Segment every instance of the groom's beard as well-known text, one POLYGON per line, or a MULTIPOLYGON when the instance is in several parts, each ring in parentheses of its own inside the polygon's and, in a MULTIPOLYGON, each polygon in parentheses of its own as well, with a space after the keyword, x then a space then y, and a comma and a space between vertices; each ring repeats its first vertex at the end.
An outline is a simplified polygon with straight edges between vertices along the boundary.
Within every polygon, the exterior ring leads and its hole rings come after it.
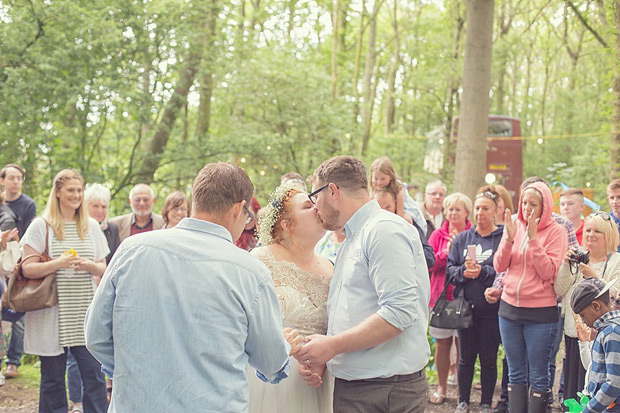
POLYGON ((323 211, 319 211, 318 216, 322 223, 323 227, 327 230, 333 231, 338 229, 343 225, 339 225, 339 221, 340 213, 337 209, 326 203, 325 204, 325 208, 324 206, 323 211))

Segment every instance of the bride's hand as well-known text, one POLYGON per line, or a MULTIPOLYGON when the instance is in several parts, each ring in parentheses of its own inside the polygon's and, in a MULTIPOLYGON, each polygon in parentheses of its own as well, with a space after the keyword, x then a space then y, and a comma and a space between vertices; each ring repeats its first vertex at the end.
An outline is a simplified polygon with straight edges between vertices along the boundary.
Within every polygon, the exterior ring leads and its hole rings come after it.
POLYGON ((308 386, 313 387, 318 387, 322 385, 322 376, 325 371, 326 365, 314 366, 310 367, 299 363, 298 372, 308 386))
POLYGON ((297 330, 293 330, 287 327, 288 328, 283 328, 283 333, 285 340, 290 344, 291 348, 289 355, 294 356, 299 352, 302 347, 302 338, 299 334, 297 330))

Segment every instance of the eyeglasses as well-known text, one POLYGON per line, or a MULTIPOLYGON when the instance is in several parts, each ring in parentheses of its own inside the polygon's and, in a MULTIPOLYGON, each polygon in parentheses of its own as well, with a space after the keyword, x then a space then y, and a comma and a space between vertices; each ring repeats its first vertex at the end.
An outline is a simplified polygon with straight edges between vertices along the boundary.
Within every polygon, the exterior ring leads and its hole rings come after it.
POLYGON ((181 212, 186 214, 190 211, 186 208, 181 206, 177 207, 173 207, 172 206, 171 211, 176 212, 181 212))
POLYGON ((480 193, 478 193, 475 197, 475 199, 477 199, 482 197, 486 197, 494 201, 495 202, 497 202, 496 199, 497 198, 495 194, 493 192, 489 191, 485 191, 480 193))
POLYGON ((603 211, 597 211, 592 213, 589 215, 593 217, 598 216, 602 218, 602 219, 610 221, 611 219, 610 215, 607 212, 603 211))
POLYGON ((316 204, 316 195, 325 189, 330 185, 328 184, 327 184, 323 186, 314 191, 307 196, 312 204, 316 204))
POLYGON ((250 211, 244 204, 243 207, 243 208, 247 216, 245 223, 247 225, 253 220, 254 216, 250 211))

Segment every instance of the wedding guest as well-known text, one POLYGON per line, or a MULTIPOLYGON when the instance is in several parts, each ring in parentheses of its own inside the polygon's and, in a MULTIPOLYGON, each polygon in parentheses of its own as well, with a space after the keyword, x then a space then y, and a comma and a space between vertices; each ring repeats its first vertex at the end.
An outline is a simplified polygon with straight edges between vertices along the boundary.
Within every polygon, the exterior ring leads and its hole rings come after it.
POLYGON ((166 198, 162 207, 161 215, 165 223, 164 228, 173 228, 184 218, 188 217, 190 214, 190 203, 186 195, 178 191, 176 191, 169 194, 166 198))
POLYGON ((94 278, 102 275, 106 267, 105 259, 109 252, 106 240, 97 222, 88 216, 83 199, 83 179, 77 172, 72 170, 63 170, 55 176, 44 214, 32 222, 22 240, 23 255, 42 254, 47 250, 52 261, 40 262, 40 258, 34 257, 23 263, 22 267, 25 278, 39 279, 55 275, 58 303, 50 308, 27 312, 25 318, 24 348, 27 353, 39 356, 41 374, 39 394, 39 412, 66 412, 68 408, 65 386, 65 371, 67 363, 67 355, 69 351, 77 362, 82 382, 82 401, 85 412, 104 413, 107 409, 107 400, 105 382, 98 363, 85 346, 84 327, 84 317, 94 294, 95 286, 94 278))

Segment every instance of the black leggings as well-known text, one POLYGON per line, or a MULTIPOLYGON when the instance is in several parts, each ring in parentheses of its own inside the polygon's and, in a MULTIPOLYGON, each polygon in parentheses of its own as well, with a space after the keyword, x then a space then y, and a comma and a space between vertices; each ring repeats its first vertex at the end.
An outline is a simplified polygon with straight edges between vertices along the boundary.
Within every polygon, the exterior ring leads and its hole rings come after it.
POLYGON ((500 342, 500 337, 498 321, 497 317, 493 318, 483 318, 474 314, 473 321, 473 326, 469 328, 458 331, 459 342, 460 346, 458 366, 458 380, 459 402, 470 402, 470 396, 476 358, 479 357, 481 370, 481 404, 491 405, 497 377, 497 353, 500 342))

